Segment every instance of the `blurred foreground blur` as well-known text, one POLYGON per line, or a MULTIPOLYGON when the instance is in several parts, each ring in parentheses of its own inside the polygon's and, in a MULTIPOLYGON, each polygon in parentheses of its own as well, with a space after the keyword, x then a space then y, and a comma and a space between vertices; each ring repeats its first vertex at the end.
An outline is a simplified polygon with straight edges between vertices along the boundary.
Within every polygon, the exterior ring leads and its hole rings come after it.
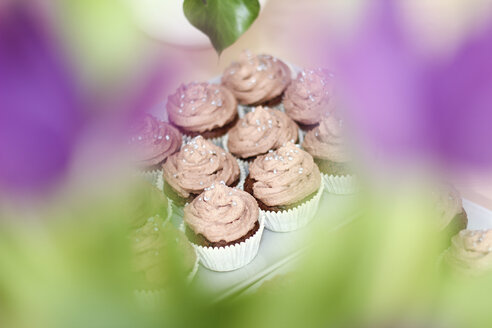
MULTIPOLYGON (((126 155, 124 130, 133 116, 158 104, 175 86, 169 83, 184 65, 180 60, 158 56, 133 24, 125 3, 117 0, 96 1, 0 1, 0 327, 288 327, 492 327, 491 305, 492 274, 471 278, 439 270, 439 257, 450 241, 436 231, 432 201, 426 196, 432 179, 449 178, 459 169, 491 171, 492 156, 490 123, 492 119, 492 35, 488 26, 478 28, 455 47, 439 57, 424 57, 403 35, 404 20, 389 1, 378 1, 379 6, 364 8, 367 13, 366 27, 343 45, 323 36, 316 51, 340 51, 341 80, 348 96, 347 119, 354 132, 352 136, 363 188, 354 205, 360 214, 356 220, 331 233, 329 223, 311 226, 303 253, 292 272, 273 278, 254 292, 217 301, 204 286, 189 283, 179 269, 186 264, 176 249, 169 248, 165 268, 170 280, 158 305, 150 310, 136 303, 129 223, 135 219, 135 208, 143 211, 140 186, 126 155)), ((321 211, 315 221, 330 222, 321 211)))

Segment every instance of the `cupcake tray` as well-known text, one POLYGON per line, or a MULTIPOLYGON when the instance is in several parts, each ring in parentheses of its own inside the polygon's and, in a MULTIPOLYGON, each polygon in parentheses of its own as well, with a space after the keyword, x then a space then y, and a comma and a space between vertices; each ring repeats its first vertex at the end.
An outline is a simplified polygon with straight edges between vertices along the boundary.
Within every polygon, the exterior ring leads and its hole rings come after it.
MULTIPOLYGON (((265 229, 257 255, 249 264, 237 270, 226 272, 218 272, 210 270, 200 265, 192 283, 199 287, 207 289, 218 300, 238 295, 257 283, 289 270, 292 265, 306 247, 310 230, 319 226, 328 233, 333 232, 357 217, 357 212, 354 205, 357 199, 356 195, 344 196, 331 194, 324 192, 320 204, 317 217, 304 228, 290 232, 273 232, 265 229)), ((171 220, 178 226, 182 225, 182 217, 177 213, 173 213, 171 220)))
MULTIPOLYGON (((340 228, 356 219, 358 215, 357 204, 357 195, 337 195, 329 193, 325 190, 320 201, 318 213, 314 220, 302 229, 290 232, 273 232, 265 229, 261 241, 258 253, 254 259, 246 266, 236 270, 227 272, 216 272, 199 265, 196 275, 192 279, 191 284, 207 289, 218 301, 234 297, 240 294, 254 291, 266 281, 280 274, 288 272, 305 249, 308 242, 310 229, 324 229, 328 234, 336 232, 340 228)), ((487 229, 492 228, 492 211, 463 198, 463 206, 468 216, 468 229, 487 229)), ((164 121, 168 121, 164 102, 150 111, 154 116, 164 121)), ((177 227, 183 227, 182 216, 182 211, 174 211, 171 220, 177 227)), ((251 110, 251 107, 238 105, 238 111, 240 117, 251 110)), ((292 73, 292 77, 295 78, 300 69, 293 65, 287 63, 292 73)), ((220 75, 207 82, 215 84, 220 83, 220 75)), ((283 111, 283 105, 277 105, 278 109, 283 111)), ((304 134, 300 133, 300 143, 304 134)))
MULTIPOLYGON (((252 262, 240 269, 228 272, 215 272, 207 269, 200 265, 192 283, 206 289, 215 296, 217 301, 235 297, 243 293, 253 292, 266 281, 280 274, 289 272, 293 267, 305 248, 310 228, 321 226, 326 229, 328 234, 336 232, 340 228, 356 219, 359 211, 353 209, 357 202, 357 196, 353 195, 348 196, 329 194, 325 192, 321 201, 317 217, 305 228, 291 232, 279 233, 265 230, 258 254, 252 262)), ((463 206, 469 217, 468 229, 492 229, 492 211, 466 199, 463 199, 463 206)))

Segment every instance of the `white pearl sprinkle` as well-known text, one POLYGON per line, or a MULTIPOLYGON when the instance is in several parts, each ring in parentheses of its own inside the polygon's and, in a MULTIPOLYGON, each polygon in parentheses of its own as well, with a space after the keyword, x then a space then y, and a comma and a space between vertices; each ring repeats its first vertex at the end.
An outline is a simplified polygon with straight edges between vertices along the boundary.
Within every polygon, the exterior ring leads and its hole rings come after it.
POLYGON ((205 184, 203 183, 205 182, 201 181, 198 183, 202 186, 205 184))
POLYGON ((142 140, 142 136, 138 136, 137 140, 138 138, 138 140, 142 140))
POLYGON ((215 106, 216 104, 215 100, 214 99, 211 103, 211 105, 215 106))
POLYGON ((277 174, 277 169, 274 169, 273 172, 275 174, 277 174))
POLYGON ((165 138, 166 140, 170 140, 170 136, 168 135, 166 135, 165 138))
POLYGON ((237 204, 234 200, 232 203, 232 206, 237 206, 237 204))
POLYGON ((222 106, 222 101, 220 98, 217 102, 217 106, 220 107, 222 106))
POLYGON ((301 166, 299 169, 299 174, 302 174, 303 173, 303 169, 301 166))
POLYGON ((215 89, 214 94, 218 94, 219 93, 219 89, 215 89))
POLYGON ((292 156, 288 156, 288 160, 291 161, 293 160, 293 157, 292 156))

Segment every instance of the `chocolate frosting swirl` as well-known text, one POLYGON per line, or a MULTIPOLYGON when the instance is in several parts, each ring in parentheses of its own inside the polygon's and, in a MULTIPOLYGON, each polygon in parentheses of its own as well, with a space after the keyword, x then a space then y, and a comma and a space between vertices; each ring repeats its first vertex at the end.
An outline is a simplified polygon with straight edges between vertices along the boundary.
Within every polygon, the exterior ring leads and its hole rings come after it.
POLYGON ((297 148, 295 144, 289 142, 287 145, 282 147, 277 150, 256 158, 249 168, 250 173, 250 177, 257 181, 253 184, 253 192, 255 197, 264 203, 269 206, 290 205, 302 200, 320 188, 321 179, 320 172, 311 155, 301 149, 297 148))
POLYGON ((285 112, 294 120, 302 124, 309 125, 318 123, 321 119, 323 113, 328 113, 334 110, 333 87, 333 74, 321 69, 314 70, 304 70, 299 73, 297 77, 289 86, 286 90, 283 101, 285 112))
POLYGON ((461 232, 452 238, 452 244, 445 257, 447 262, 456 269, 465 273, 472 275, 478 275, 492 271, 492 230, 477 230, 473 231, 469 230, 462 230, 461 232))
POLYGON ((168 101, 166 105, 170 122, 179 127, 184 131, 197 132, 211 131, 216 128, 222 127, 233 120, 237 114, 237 102, 234 96, 228 89, 223 86, 206 83, 191 83, 187 85, 181 85, 174 94, 168 97, 168 101))
POLYGON ((237 161, 230 153, 226 153, 223 149, 206 140, 202 137, 198 136, 182 147, 181 151, 169 157, 163 166, 163 176, 166 181, 181 197, 186 198, 193 194, 199 194, 206 188, 223 180, 229 186, 238 179, 240 173, 237 161))
POLYGON ((298 137, 298 129, 296 124, 284 113, 278 110, 266 108, 259 106, 248 113, 229 131, 228 142, 228 149, 235 155, 242 158, 246 158, 266 153, 270 150, 278 148, 290 141, 295 142, 298 137))
POLYGON ((274 57, 267 55, 253 55, 248 51, 244 51, 240 56, 239 61, 231 64, 225 71, 222 77, 222 84, 226 86, 233 93, 240 103, 245 105, 258 104, 274 98, 282 94, 282 93, 291 81, 291 72, 287 65, 274 57))
POLYGON ((329 115, 321 120, 319 126, 307 133, 302 144, 303 148, 315 158, 341 163, 345 163, 350 161, 350 157, 346 147, 343 131, 343 121, 339 119, 334 115, 329 115))
POLYGON ((213 185, 187 205, 184 210, 184 220, 189 227, 197 234, 201 234, 211 242, 218 242, 222 240, 229 242, 236 240, 244 236, 253 228, 259 217, 259 209, 256 200, 249 194, 243 191, 228 187, 222 184, 213 185))
POLYGON ((150 115, 145 115, 132 129, 132 136, 129 143, 134 157, 134 161, 141 167, 148 167, 156 165, 162 162, 171 155, 178 151, 182 143, 182 137, 180 132, 171 125, 161 121, 150 115))

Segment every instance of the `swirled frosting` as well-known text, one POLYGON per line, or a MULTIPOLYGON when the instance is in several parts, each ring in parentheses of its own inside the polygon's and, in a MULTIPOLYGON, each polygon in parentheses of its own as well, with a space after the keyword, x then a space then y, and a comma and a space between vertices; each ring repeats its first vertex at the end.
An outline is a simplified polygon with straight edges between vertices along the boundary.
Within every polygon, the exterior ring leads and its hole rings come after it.
POLYGON ((182 137, 180 132, 171 125, 161 121, 150 115, 146 115, 140 120, 137 123, 132 129, 132 136, 129 142, 135 162, 138 166, 145 167, 149 167, 160 163, 179 150, 182 143, 182 137))
POLYGON ((163 176, 166 181, 181 197, 186 198, 193 194, 198 194, 211 185, 223 181, 229 186, 238 179, 240 173, 238 164, 235 158, 229 153, 200 136, 198 136, 185 145, 179 152, 169 157, 163 166, 163 176))
POLYGON ((289 86, 286 90, 283 101, 285 112, 294 120, 302 124, 310 125, 318 123, 321 119, 323 113, 330 112, 334 110, 333 87, 333 81, 332 83, 333 74, 321 69, 314 70, 304 70, 299 73, 297 77, 289 86))
POLYGON ((173 252, 179 252, 183 261, 182 269, 184 274, 190 272, 194 264, 195 254, 190 244, 186 241, 186 237, 180 232, 175 229, 172 225, 164 223, 163 219, 158 216, 154 216, 149 218, 143 227, 135 230, 132 234, 133 258, 135 272, 143 274, 146 287, 155 286, 162 286, 168 282, 169 278, 169 265, 174 258, 172 258, 173 250, 170 248, 175 248, 173 252))
POLYGON ((233 120, 237 114, 237 102, 234 96, 228 89, 223 86, 206 83, 192 83, 185 85, 181 85, 174 94, 168 97, 167 108, 170 122, 186 131, 199 132, 210 131, 218 127, 222 127, 233 120))
POLYGON ((228 142, 228 149, 235 155, 242 158, 246 158, 266 153, 270 150, 278 148, 290 141, 295 142, 298 137, 298 129, 296 124, 284 113, 278 110, 270 109, 259 106, 248 113, 229 131, 228 142))
POLYGON ((245 105, 258 104, 272 99, 282 94, 282 93, 291 81, 291 72, 287 65, 274 57, 267 55, 253 55, 248 51, 244 51, 240 56, 239 61, 231 64, 225 71, 222 77, 222 84, 232 91, 239 103, 245 105))
POLYGON ((320 172, 311 155, 301 149, 297 148, 295 144, 289 142, 288 144, 282 147, 277 150, 256 158, 249 168, 250 173, 250 177, 257 181, 253 184, 253 195, 264 203, 269 206, 289 205, 300 201, 319 189, 321 181, 320 172))
POLYGON ((259 209, 256 200, 249 194, 243 191, 228 187, 223 184, 218 184, 209 188, 184 208, 184 220, 189 227, 197 234, 201 234, 211 242, 218 242, 222 240, 229 242, 236 240, 244 236, 253 228, 259 217, 259 209))
POLYGON ((302 147, 315 158, 341 163, 345 163, 350 161, 350 157, 346 145, 343 133, 343 121, 339 119, 334 115, 329 115, 321 120, 319 126, 308 132, 305 137, 303 142, 302 147))
POLYGON ((438 226, 440 230, 444 229, 453 219, 456 215, 460 214, 463 210, 461 197, 459 193, 455 188, 450 185, 443 186, 433 193, 433 197, 435 197, 438 217, 438 226))
POLYGON ((492 272, 492 230, 477 230, 473 231, 469 230, 462 230, 461 232, 452 238, 452 244, 445 257, 447 262, 456 269, 472 275, 479 275, 488 272, 492 272))

